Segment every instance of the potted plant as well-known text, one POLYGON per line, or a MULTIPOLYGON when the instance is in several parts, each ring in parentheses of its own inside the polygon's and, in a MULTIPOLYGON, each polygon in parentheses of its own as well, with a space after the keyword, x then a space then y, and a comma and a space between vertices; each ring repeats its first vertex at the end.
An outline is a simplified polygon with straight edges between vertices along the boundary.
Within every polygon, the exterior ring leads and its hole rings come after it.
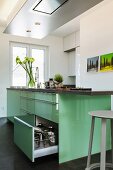
POLYGON ((54 77, 54 82, 56 87, 62 87, 63 77, 61 74, 55 74, 54 77))

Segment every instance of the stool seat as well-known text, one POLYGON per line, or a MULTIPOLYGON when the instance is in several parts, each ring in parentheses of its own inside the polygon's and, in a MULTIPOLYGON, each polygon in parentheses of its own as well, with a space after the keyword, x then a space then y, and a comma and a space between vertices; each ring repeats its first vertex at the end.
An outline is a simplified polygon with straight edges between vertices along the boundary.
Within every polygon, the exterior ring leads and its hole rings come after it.
POLYGON ((99 110, 97 111, 93 111, 89 112, 89 115, 101 118, 112 119, 113 119, 113 111, 107 110, 99 110))
POLYGON ((96 110, 98 111, 93 111, 89 112, 89 115, 91 115, 92 119, 90 133, 89 145, 88 154, 87 165, 85 170, 92 170, 98 167, 100 167, 100 170, 105 170, 107 166, 108 167, 113 169, 113 111, 109 110, 96 110), (100 163, 97 163, 91 164, 91 154, 92 150, 93 138, 95 122, 95 118, 100 118, 101 120, 101 144, 100 151, 101 149, 100 154, 100 163), (111 163, 107 163, 106 160, 106 131, 107 119, 110 119, 111 127, 111 140, 112 156, 112 161, 111 163))

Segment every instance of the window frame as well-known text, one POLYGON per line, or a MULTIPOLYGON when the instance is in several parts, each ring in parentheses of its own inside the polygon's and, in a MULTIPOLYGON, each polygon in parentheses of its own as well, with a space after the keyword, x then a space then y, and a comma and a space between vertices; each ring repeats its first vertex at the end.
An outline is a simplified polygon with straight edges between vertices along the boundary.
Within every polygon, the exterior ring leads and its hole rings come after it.
POLYGON ((49 49, 48 46, 45 46, 36 44, 32 44, 17 42, 10 41, 9 44, 10 49, 9 52, 9 57, 10 55, 9 60, 9 74, 10 72, 9 76, 10 75, 9 79, 10 85, 11 87, 13 84, 13 49, 12 51, 13 47, 21 47, 26 48, 26 56, 31 56, 32 49, 35 49, 44 50, 44 81, 48 79, 49 67, 49 51, 48 53, 49 49))

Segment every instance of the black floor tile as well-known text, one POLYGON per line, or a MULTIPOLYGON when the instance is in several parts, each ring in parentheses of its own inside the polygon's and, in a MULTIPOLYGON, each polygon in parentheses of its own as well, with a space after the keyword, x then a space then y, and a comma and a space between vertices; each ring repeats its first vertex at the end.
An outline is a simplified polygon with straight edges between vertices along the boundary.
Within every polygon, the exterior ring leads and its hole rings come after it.
MULTIPOLYGON (((13 124, 9 122, 8 123, 6 118, 1 118, 0 121, 0 170, 84 170, 86 166, 86 158, 75 160, 64 163, 60 165, 58 163, 58 155, 52 155, 39 158, 36 159, 34 163, 32 163, 20 149, 14 144, 13 139, 13 124)), ((94 156, 93 159, 94 162, 99 161, 99 156, 94 156)), ((108 153, 108 157, 110 157, 109 155, 108 153)))

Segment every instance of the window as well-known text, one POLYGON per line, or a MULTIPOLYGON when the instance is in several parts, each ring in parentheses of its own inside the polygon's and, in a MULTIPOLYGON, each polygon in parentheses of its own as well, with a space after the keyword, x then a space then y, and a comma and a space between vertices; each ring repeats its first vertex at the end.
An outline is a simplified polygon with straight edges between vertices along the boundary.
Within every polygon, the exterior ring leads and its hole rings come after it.
POLYGON ((43 83, 45 78, 45 76, 44 74, 46 69, 45 68, 45 59, 46 47, 32 45, 17 43, 10 43, 11 51, 11 65, 12 63, 11 68, 11 85, 14 86, 26 86, 27 82, 27 76, 25 71, 21 66, 16 64, 16 57, 19 56, 21 60, 25 59, 23 58, 27 56, 29 57, 33 57, 35 60, 35 62, 33 64, 33 73, 35 77, 36 70, 38 66, 39 74, 39 83, 43 83))

